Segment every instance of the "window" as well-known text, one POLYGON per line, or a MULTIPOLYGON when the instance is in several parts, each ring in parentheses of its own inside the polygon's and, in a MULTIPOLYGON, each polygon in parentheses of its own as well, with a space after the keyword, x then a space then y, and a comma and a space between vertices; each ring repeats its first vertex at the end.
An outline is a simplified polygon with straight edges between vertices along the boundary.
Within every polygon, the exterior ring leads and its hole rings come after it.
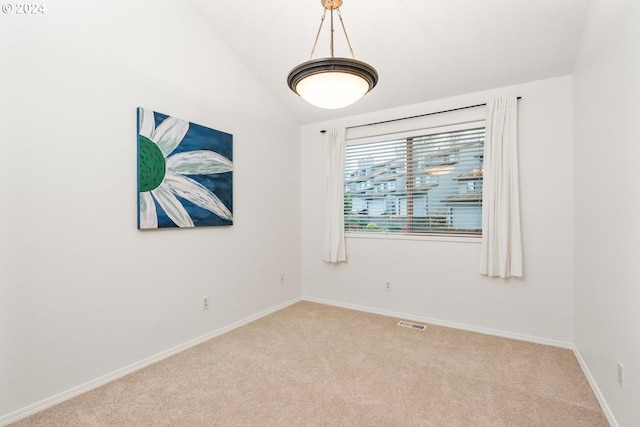
POLYGON ((411 136, 367 138, 365 142, 348 140, 345 167, 345 232, 370 232, 416 234, 439 234, 472 236, 480 236, 482 229, 482 199, 484 127, 476 122, 472 128, 438 131, 434 133, 422 132, 411 136))

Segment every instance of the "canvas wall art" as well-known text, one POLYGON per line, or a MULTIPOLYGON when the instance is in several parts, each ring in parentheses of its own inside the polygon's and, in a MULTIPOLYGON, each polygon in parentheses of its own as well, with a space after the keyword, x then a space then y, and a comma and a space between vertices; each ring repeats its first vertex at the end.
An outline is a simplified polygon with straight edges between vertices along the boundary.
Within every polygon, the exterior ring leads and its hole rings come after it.
POLYGON ((140 107, 137 111, 138 127, 138 164, 138 229, 151 229, 179 227, 225 226, 233 224, 232 186, 233 182, 233 135, 140 107))

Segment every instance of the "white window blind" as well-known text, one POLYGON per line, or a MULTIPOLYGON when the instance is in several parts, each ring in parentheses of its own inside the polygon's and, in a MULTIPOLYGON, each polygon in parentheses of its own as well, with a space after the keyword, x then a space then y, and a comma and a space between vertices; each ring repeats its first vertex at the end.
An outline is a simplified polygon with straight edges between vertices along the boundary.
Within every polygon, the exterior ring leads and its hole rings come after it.
POLYGON ((345 164, 345 231, 350 232, 464 235, 480 236, 482 229, 482 178, 484 135, 484 122, 473 122, 446 128, 436 128, 377 136, 348 141, 345 164))

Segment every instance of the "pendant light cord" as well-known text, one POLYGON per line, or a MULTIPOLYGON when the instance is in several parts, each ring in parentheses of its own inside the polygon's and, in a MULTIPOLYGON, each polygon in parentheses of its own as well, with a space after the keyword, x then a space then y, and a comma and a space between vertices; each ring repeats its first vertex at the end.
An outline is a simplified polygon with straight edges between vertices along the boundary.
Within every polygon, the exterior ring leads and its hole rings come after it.
MULTIPOLYGON (((335 9, 340 20, 341 26, 343 30, 352 59, 356 59, 350 42, 342 16, 340 9, 337 8, 335 9)), ((325 9, 321 18, 321 20, 316 36, 311 52, 310 56, 310 60, 313 59, 319 38, 326 16, 327 9, 325 9)), ((330 55, 332 59, 334 56, 334 35, 333 12, 333 8, 331 9, 330 24, 330 55)))
POLYGON ((313 59, 313 58, 317 44, 321 31, 326 15, 326 9, 325 9, 321 18, 320 26, 319 26, 318 30, 312 49, 310 56, 310 60, 313 59))
POLYGON ((331 10, 330 21, 330 55, 332 59, 334 56, 334 34, 333 15, 333 9, 334 11, 333 7, 331 10))
POLYGON ((338 17, 339 15, 341 25, 343 29, 344 34, 352 57, 352 59, 356 59, 347 33, 346 28, 343 21, 341 13, 339 7, 337 10, 338 17))

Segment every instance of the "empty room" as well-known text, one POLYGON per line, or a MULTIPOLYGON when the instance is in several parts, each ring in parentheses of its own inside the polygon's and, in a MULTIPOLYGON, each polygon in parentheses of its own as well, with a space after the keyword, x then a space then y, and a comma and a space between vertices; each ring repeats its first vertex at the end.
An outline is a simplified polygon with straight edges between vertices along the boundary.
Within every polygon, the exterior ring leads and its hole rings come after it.
POLYGON ((640 90, 640 2, 633 0, 288 0, 283 2, 198 0, 47 0, 31 3, 0 1, 0 426, 210 425, 215 426, 640 426, 640 90))

